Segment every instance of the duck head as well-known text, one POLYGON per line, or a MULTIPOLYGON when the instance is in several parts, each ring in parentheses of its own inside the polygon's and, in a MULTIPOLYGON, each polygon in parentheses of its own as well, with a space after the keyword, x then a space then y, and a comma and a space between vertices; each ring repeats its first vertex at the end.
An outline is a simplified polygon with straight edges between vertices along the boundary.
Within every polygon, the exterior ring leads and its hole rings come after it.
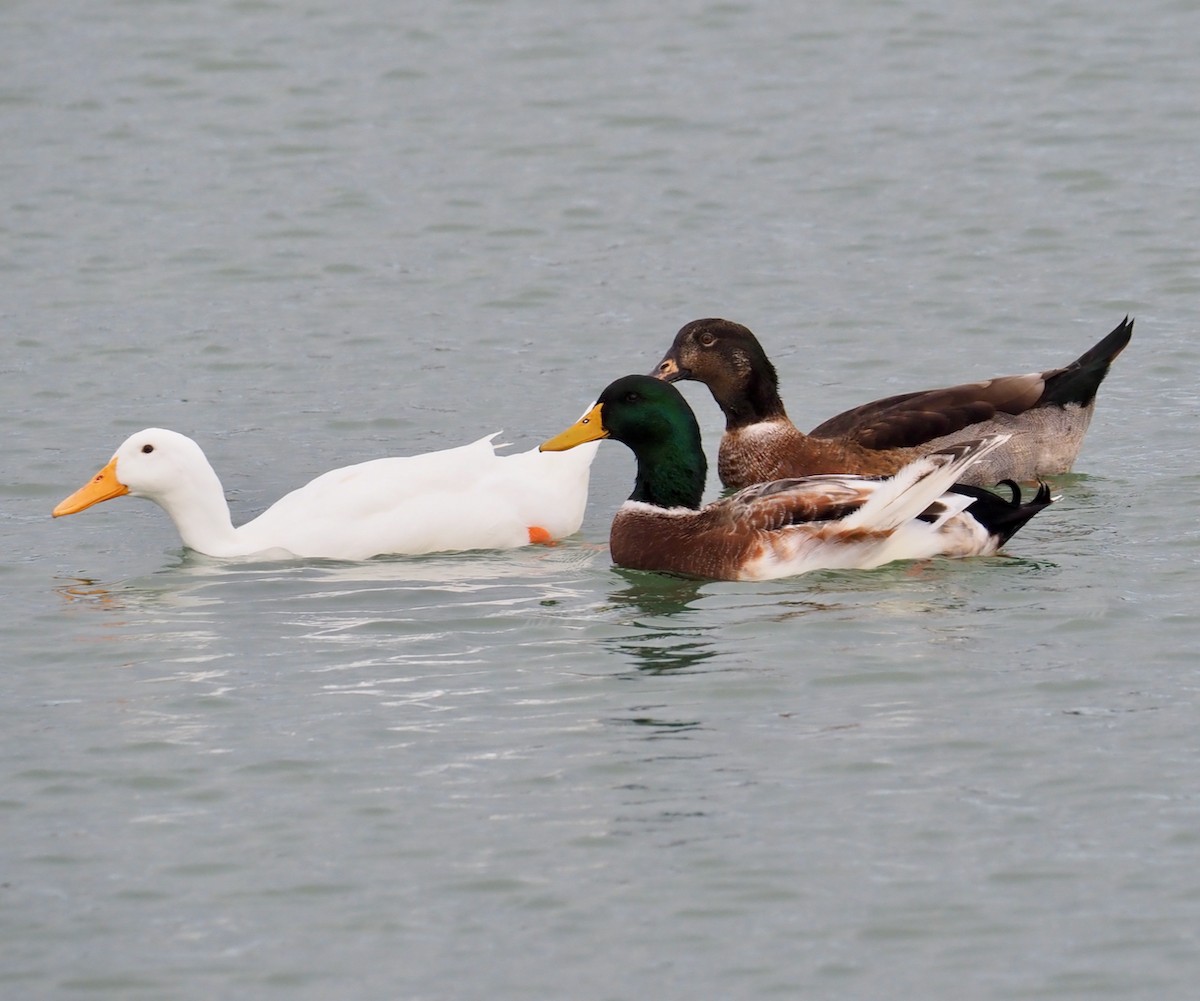
POLYGON ((602 438, 611 438, 627 445, 635 454, 638 465, 637 481, 631 498, 665 507, 698 507, 704 486, 706 467, 699 428, 690 406, 674 386, 645 375, 630 375, 615 381, 605 388, 594 406, 577 423, 539 446, 541 451, 560 451, 602 438))
POLYGON ((158 428, 150 428, 136 433, 124 441, 106 465, 82 487, 57 505, 51 514, 56 517, 77 513, 104 501, 125 495, 145 497, 161 503, 174 493, 187 488, 201 475, 206 479, 212 475, 211 469, 199 446, 192 440, 176 432, 158 428))
POLYGON ((654 378, 667 382, 693 380, 705 383, 728 419, 742 423, 773 417, 784 412, 778 396, 778 383, 776 371, 754 334, 745 326, 725 319, 709 318, 692 321, 680 329, 667 353, 651 373, 654 378))

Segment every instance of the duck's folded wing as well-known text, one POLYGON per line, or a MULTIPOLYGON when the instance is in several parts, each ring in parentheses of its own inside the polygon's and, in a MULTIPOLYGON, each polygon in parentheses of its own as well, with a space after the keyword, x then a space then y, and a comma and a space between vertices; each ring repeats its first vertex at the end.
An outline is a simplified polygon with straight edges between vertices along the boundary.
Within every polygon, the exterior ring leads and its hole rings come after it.
POLYGON ((823 475, 773 481, 748 487, 710 506, 706 511, 717 516, 720 522, 753 530, 771 531, 798 524, 836 520, 844 517, 864 504, 879 484, 879 480, 859 476, 823 475))
POLYGON ((1045 373, 1028 373, 955 386, 902 394, 867 403, 832 417, 810 432, 810 436, 820 438, 845 438, 871 449, 914 447, 993 417, 998 412, 1014 415, 1021 414, 1038 403, 1046 386, 1045 373))

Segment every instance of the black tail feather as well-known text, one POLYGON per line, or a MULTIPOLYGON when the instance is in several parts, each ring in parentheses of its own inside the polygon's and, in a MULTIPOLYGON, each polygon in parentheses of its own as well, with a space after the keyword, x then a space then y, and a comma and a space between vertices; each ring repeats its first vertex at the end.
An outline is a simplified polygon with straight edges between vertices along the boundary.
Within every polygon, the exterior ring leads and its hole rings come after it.
POLYGON ((1048 483, 1040 482, 1036 493, 1030 501, 1023 503, 1019 485, 1011 479, 1006 479, 997 484, 1009 487, 1012 492, 1012 498, 1007 500, 992 490, 958 483, 950 487, 951 491, 976 498, 966 511, 1003 545, 1040 511, 1053 502, 1048 483))
POLYGON ((1133 321, 1128 316, 1107 336, 1069 365, 1048 376, 1040 405, 1055 404, 1061 406, 1069 404, 1087 405, 1093 402, 1100 384, 1106 376, 1112 362, 1128 344, 1132 335, 1133 321))

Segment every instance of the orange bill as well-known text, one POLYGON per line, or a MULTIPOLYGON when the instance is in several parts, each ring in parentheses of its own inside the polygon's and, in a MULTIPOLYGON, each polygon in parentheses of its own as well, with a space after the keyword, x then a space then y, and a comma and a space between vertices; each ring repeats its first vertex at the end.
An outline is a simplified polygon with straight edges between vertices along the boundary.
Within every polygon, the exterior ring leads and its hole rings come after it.
POLYGON ((545 442, 539 447, 539 451, 564 451, 584 443, 607 437, 608 433, 603 426, 601 416, 601 404, 596 404, 582 418, 569 428, 545 442))
POLYGON ((52 515, 56 517, 77 513, 98 503, 130 493, 128 488, 117 479, 115 457, 83 487, 59 503, 53 510, 52 515))

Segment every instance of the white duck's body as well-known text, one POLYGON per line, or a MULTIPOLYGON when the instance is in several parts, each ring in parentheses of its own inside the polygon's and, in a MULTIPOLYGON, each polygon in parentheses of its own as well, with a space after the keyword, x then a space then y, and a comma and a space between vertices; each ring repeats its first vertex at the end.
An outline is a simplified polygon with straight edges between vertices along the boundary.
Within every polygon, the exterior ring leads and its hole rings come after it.
POLYGON ((122 444, 106 467, 87 485, 55 508, 54 516, 74 513, 101 501, 127 493, 152 500, 169 513, 186 547, 216 558, 260 555, 361 560, 380 555, 509 548, 560 539, 577 531, 582 521, 594 448, 572 463, 569 454, 553 455, 533 451, 497 456, 492 435, 456 448, 413 456, 381 458, 329 471, 288 494, 250 522, 234 528, 220 481, 198 444, 178 432, 153 428, 134 434, 122 444))

